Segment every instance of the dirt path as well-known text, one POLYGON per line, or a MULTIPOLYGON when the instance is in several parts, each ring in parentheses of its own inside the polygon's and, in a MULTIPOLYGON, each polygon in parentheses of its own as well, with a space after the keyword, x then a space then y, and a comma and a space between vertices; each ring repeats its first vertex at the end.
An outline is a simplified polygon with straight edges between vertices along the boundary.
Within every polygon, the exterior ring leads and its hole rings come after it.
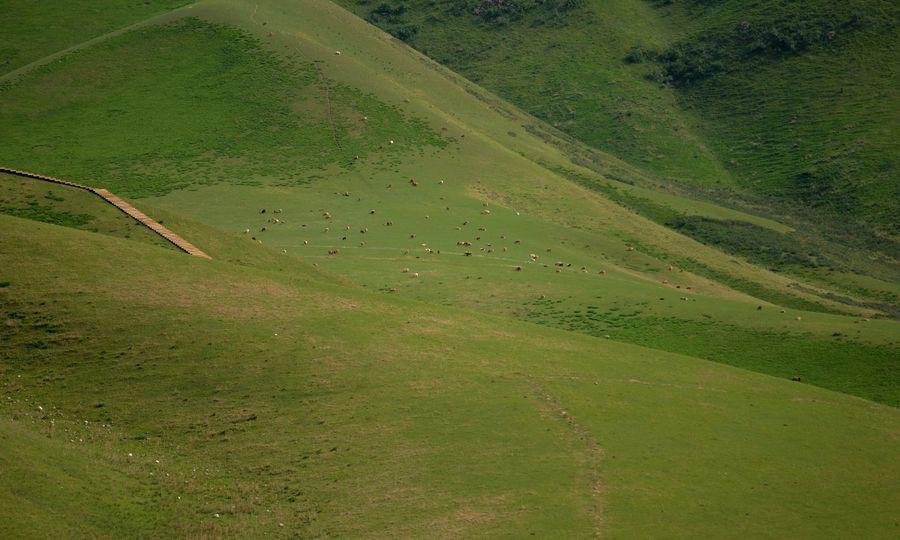
POLYGON ((202 258, 211 259, 211 257, 181 237, 137 209, 127 202, 104 189, 92 187, 60 179, 8 168, 0 167, 0 173, 4 173, 53 183, 87 191, 95 194, 124 213, 136 220, 166 240, 185 253, 202 258))
POLYGON ((582 475, 587 488, 590 502, 590 512, 594 525, 594 538, 601 538, 604 524, 602 501, 604 489, 600 473, 601 462, 603 457, 603 451, 591 432, 577 421, 564 407, 558 398, 548 392, 534 380, 529 378, 540 409, 549 416, 559 419, 565 423, 572 434, 583 445, 582 470, 582 475))

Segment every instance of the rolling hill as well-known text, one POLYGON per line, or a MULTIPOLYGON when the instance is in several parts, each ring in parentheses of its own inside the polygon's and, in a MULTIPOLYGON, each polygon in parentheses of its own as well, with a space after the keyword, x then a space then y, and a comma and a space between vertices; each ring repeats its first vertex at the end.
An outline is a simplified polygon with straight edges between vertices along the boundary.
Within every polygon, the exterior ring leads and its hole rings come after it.
POLYGON ((617 0, 610 2, 525 0, 452 2, 340 0, 341 5, 578 140, 634 164, 653 178, 639 179, 615 174, 614 179, 662 185, 665 189, 775 219, 795 229, 782 237, 751 230, 741 220, 695 221, 686 228, 672 210, 632 199, 622 202, 630 208, 728 252, 792 275, 869 295, 872 303, 886 305, 877 289, 865 290, 850 274, 891 281, 898 271, 897 216, 898 136, 898 12, 896 4, 879 0, 778 2, 617 0))
MULTIPOLYGON (((839 251, 848 263, 828 275, 787 245, 780 256, 809 271, 777 272, 727 233, 714 238, 716 223, 743 223, 748 237, 763 235, 789 243, 799 224, 669 187, 661 173, 617 149, 588 146, 463 78, 329 1, 204 1, 184 5, 153 3, 119 11, 72 10, 72 33, 32 44, 0 75, 0 163, 110 189, 214 257, 210 262, 179 253, 96 198, 0 175, 0 298, 5 314, 0 349, 3 536, 214 536, 726 536, 891 537, 896 531, 897 480, 898 322, 887 317, 900 289, 889 264, 866 258, 864 249, 839 251)), ((16 6, 31 27, 53 25, 53 15, 16 6)), ((651 87, 674 101, 665 110, 686 119, 677 89, 651 87)), ((713 148, 704 154, 713 178, 726 169, 713 148)), ((0 47, 26 49, 10 35, 0 47)))

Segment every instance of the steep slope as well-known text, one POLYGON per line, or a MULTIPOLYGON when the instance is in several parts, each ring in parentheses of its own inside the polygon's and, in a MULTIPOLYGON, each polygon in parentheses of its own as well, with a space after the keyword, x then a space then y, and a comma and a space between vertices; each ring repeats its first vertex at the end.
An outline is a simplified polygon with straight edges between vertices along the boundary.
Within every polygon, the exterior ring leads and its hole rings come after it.
MULTIPOLYGON (((6 318, 0 346, 3 420, 0 439, 5 459, 0 532, 43 537, 67 523, 77 523, 77 535, 97 531, 154 536, 388 536, 547 535, 629 537, 649 534, 670 537, 748 535, 889 537, 894 525, 897 410, 839 394, 691 358, 385 296, 334 283, 292 257, 233 241, 198 239, 216 259, 202 260, 137 242, 0 215, 0 261, 12 284, 0 290, 6 318), (243 265, 226 262, 233 252, 251 257, 243 265)), ((189 225, 172 217, 172 227, 189 225)))
MULTIPOLYGON (((787 278, 711 249, 636 215, 586 185, 611 181, 579 165, 586 154, 612 174, 641 179, 640 173, 610 157, 560 139, 535 120, 418 55, 330 3, 205 2, 178 11, 147 26, 108 39, 23 75, 4 90, 2 159, 18 166, 106 186, 126 196, 142 197, 141 208, 161 207, 232 232, 247 231, 245 246, 255 240, 313 261, 371 289, 526 319, 594 335, 622 339, 747 367, 787 378, 799 376, 812 383, 893 404, 897 403, 896 323, 835 315, 840 312, 875 313, 866 307, 846 307, 829 299, 830 290, 787 278), (689 328, 701 339, 681 339, 682 328, 689 328), (760 342, 774 347, 762 356, 760 342)), ((664 200, 696 214, 752 220, 768 230, 785 230, 776 223, 670 195, 664 200)))
POLYGON ((884 304, 884 290, 865 290, 854 274, 893 282, 898 274, 897 214, 898 126, 898 12, 894 3, 875 0, 844 2, 656 2, 637 0, 602 2, 486 2, 364 1, 340 0, 340 4, 434 58, 585 143, 628 161, 657 176, 653 180, 681 193, 740 208, 784 222, 797 230, 782 237, 746 232, 746 224, 734 221, 697 221, 685 228, 669 208, 664 216, 644 203, 629 207, 734 254, 792 274, 867 296, 870 302, 884 304), (724 240, 718 232, 743 237, 740 246, 724 240))

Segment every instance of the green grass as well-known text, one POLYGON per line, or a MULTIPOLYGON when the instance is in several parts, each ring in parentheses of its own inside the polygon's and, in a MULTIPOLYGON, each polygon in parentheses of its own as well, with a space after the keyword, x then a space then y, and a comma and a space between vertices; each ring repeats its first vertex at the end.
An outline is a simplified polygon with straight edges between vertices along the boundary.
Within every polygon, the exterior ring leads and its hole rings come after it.
POLYGON ((305 184, 313 173, 331 165, 352 168, 355 156, 375 154, 388 161, 402 151, 447 144, 436 133, 365 93, 320 77, 313 63, 300 58, 295 63, 261 51, 259 41, 246 34, 195 19, 182 19, 169 25, 145 27, 91 47, 90 54, 79 52, 24 76, 20 83, 0 89, 0 100, 11 105, 0 113, 4 143, 0 159, 10 165, 90 182, 127 197, 157 195, 196 184, 220 182, 253 183, 275 177, 283 184, 305 184), (73 92, 61 97, 54 89, 73 84, 73 92), (17 128, 23 125, 34 126, 26 131, 17 128))
POLYGON ((145 242, 158 246, 171 247, 170 243, 123 213, 94 194, 82 190, 32 179, 4 174, 0 174, 0 213, 42 222, 58 225, 145 242))
POLYGON ((875 277, 896 276, 897 152, 897 47, 898 12, 893 4, 880 0, 855 0, 851 2, 658 2, 631 0, 579 4, 568 11, 529 2, 502 4, 502 25, 483 18, 482 3, 342 0, 338 3, 578 140, 623 159, 656 177, 636 180, 645 187, 660 183, 685 196, 698 197, 778 221, 818 239, 827 238, 839 250, 863 248, 876 254, 874 263, 858 256, 854 271, 875 277))
MULTIPOLYGON (((206 536, 458 537, 463 536, 658 536, 891 537, 896 527, 896 376, 897 324, 861 302, 897 294, 896 280, 814 268, 812 278, 776 273, 642 217, 629 205, 642 205, 681 217, 750 223, 771 235, 799 234, 781 222, 663 190, 640 170, 567 137, 382 34, 331 3, 210 0, 92 44, 27 72, 3 86, 3 158, 22 168, 109 187, 214 257, 210 262, 124 237, 0 214, 0 412, 0 444, 64 458, 15 460, 12 500, 48 500, 16 514, 8 535, 56 530, 41 523, 51 513, 82 526, 83 535, 206 536)), ((17 184, 5 196, 13 208, 52 207, 54 212, 98 217, 92 202, 34 184, 17 184)), ((536 7, 510 26, 544 12, 536 7)))
POLYGON ((46 513, 79 517, 80 530, 89 531, 126 521, 146 535, 271 535, 414 536, 590 534, 598 524, 608 537, 629 537, 650 533, 680 538, 722 532, 740 524, 743 534, 883 536, 895 527, 889 509, 895 506, 892 432, 897 411, 816 388, 652 350, 390 298, 322 280, 313 269, 286 255, 280 265, 262 262, 277 255, 233 242, 209 250, 220 261, 232 250, 258 256, 257 267, 205 260, 122 240, 2 216, 4 267, 21 278, 3 292, 4 304, 29 315, 4 329, 2 374, 5 442, 17 451, 56 449, 69 457, 67 464, 19 459, 14 467, 18 496, 42 500, 40 511, 20 506, 10 531, 50 529, 33 520, 46 513), (100 466, 115 465, 78 498, 56 496, 100 466), (27 359, 16 352, 37 333, 46 344, 27 359), (47 337, 34 322, 52 319, 63 330, 47 337), (141 273, 112 260, 139 260, 141 273), (41 300, 45 291, 55 291, 53 303, 41 300), (604 513, 598 522, 593 510, 599 502, 604 513), (87 248, 97 257, 79 256, 87 248))
POLYGON ((64 13, 59 6, 42 2, 32 2, 25 0, 3 0, 0 4, 0 12, 4 13, 6 20, 17 22, 8 26, 0 43, 0 75, 13 71, 25 65, 98 36, 187 3, 185 0, 146 0, 142 1, 94 0, 75 0, 66 3, 64 13))
MULTIPOLYGON (((897 344, 873 345, 855 342, 853 332, 835 332, 830 336, 805 335, 792 332, 749 330, 736 324, 721 324, 709 313, 699 321, 643 314, 648 304, 618 305, 604 309, 597 306, 575 305, 561 300, 541 299, 532 302, 525 314, 526 320, 600 337, 609 337, 645 346, 716 361, 784 378, 801 377, 804 382, 853 394, 894 406, 900 405, 897 344)), ((659 302, 678 302, 677 297, 660 297, 659 302)))

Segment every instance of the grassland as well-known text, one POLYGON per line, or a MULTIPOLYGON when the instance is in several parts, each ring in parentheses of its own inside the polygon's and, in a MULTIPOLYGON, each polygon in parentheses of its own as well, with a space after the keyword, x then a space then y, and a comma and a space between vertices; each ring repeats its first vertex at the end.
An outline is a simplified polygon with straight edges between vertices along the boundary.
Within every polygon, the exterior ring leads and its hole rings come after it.
POLYGON ((167 14, 20 73, 0 89, 0 162, 109 188, 213 256, 202 261, 142 240, 100 214, 110 208, 37 184, 3 182, 0 246, 0 459, 3 466, 0 536, 45 536, 70 527, 80 536, 607 536, 893 537, 896 531, 898 327, 871 298, 890 302, 898 284, 842 267, 831 283, 773 272, 748 253, 728 253, 664 226, 669 219, 742 221, 778 238, 797 231, 779 221, 658 189, 652 177, 611 155, 587 148, 399 43, 329 2, 207 0, 167 14))
MULTIPOLYGON (((420 304, 333 283, 299 260, 235 241, 201 242, 217 261, 202 261, 144 244, 3 216, 4 271, 15 278, 1 293, 6 307, 26 315, 3 327, 2 350, 5 469, 17 488, 4 496, 20 510, 3 519, 4 535, 50 529, 77 518, 78 531, 136 531, 151 535, 255 535, 452 536, 478 534, 590 535, 598 526, 611 538, 655 533, 684 538, 741 528, 742 534, 879 537, 893 527, 896 409, 716 364, 604 340, 420 304), (34 462, 28 452, 52 452, 66 459, 34 462), (79 498, 59 497, 59 492, 90 485, 79 498), (256 261, 248 266, 224 262, 236 254, 256 261), (47 334, 40 322, 50 320, 61 330, 47 334), (120 262, 140 262, 138 273, 120 262)), ((204 227, 166 220, 196 237, 204 227)))
MULTIPOLYGON (((825 253, 854 251, 852 272, 891 282, 897 274, 897 173, 896 132, 898 11, 892 3, 875 0, 844 2, 655 2, 635 0, 604 2, 435 2, 404 0, 377 2, 342 0, 340 4, 580 141, 635 164, 650 175, 626 175, 625 182, 666 186, 667 190, 766 217, 799 231, 792 240, 799 250, 825 258, 825 253)), ((847 290, 853 285, 831 272, 782 268, 794 276, 847 290)), ((766 242, 746 246, 751 251, 767 250, 766 242)), ((733 233, 739 235, 745 224, 734 223, 733 233)), ((866 301, 882 304, 875 292, 866 301)))

